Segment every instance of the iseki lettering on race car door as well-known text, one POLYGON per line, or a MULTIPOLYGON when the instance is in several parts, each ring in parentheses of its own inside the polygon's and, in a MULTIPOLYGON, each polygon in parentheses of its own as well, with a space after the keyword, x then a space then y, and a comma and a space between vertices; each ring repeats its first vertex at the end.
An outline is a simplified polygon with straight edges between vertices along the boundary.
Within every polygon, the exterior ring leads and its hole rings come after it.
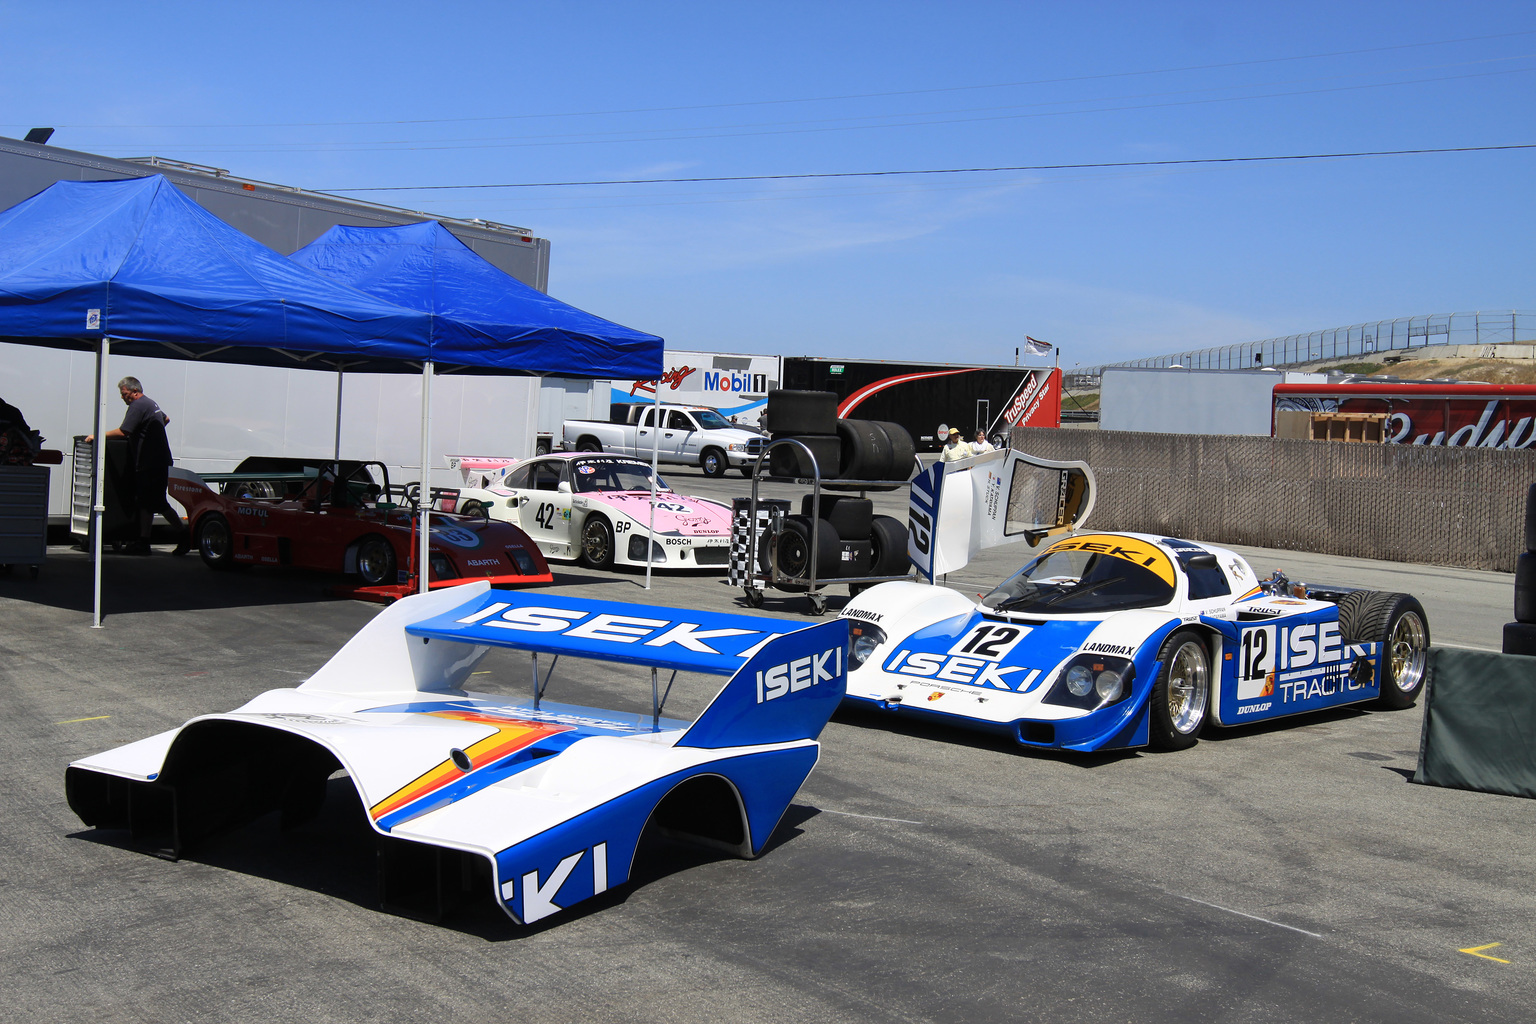
POLYGON ((1352 690, 1364 686, 1352 674, 1327 671, 1330 666, 1346 667, 1355 660, 1370 656, 1370 645, 1347 645, 1342 642, 1337 621, 1287 626, 1267 625, 1243 629, 1240 642, 1237 698, 1242 700, 1271 695, 1277 685, 1284 690, 1286 702, 1304 700, 1311 696, 1327 696, 1339 691, 1331 688, 1314 689, 1310 684, 1325 687, 1337 675, 1341 683, 1347 679, 1352 690), (1276 674, 1312 668, 1288 678, 1276 674))

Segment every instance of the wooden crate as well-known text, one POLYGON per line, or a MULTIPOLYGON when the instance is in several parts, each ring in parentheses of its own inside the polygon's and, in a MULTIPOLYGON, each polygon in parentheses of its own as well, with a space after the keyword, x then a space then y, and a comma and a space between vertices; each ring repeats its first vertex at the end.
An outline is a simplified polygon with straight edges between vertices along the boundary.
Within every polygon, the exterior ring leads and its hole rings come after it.
POLYGON ((1354 413, 1320 412, 1311 414, 1311 439, 1349 442, 1380 443, 1384 440, 1384 425, 1388 413, 1354 413))

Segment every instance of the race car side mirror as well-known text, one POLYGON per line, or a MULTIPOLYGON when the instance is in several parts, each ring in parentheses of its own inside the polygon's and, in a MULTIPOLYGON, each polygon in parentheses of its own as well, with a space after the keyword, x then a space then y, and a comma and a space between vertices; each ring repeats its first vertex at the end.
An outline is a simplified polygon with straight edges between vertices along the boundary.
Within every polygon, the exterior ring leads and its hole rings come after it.
POLYGON ((1187 568, 1196 569, 1218 569, 1218 560, 1214 554, 1207 552, 1203 552, 1189 556, 1183 560, 1187 568))
POLYGON ((563 481, 559 481, 557 488, 557 493, 568 494, 572 493, 572 488, 569 482, 563 481))

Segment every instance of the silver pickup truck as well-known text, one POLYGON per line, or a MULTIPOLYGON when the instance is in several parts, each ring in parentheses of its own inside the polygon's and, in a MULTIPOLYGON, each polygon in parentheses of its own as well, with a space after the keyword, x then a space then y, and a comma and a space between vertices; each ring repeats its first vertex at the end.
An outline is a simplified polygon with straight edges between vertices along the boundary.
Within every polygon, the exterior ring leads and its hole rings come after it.
MULTIPOLYGON (((734 426, 714 408, 660 405, 659 460, 663 462, 699 465, 707 476, 720 477, 733 467, 748 477, 767 439, 757 432, 734 426)), ((628 408, 628 422, 617 423, 592 420, 567 420, 562 425, 562 450, 617 453, 648 460, 657 444, 657 433, 654 428, 657 406, 636 403, 628 408)))

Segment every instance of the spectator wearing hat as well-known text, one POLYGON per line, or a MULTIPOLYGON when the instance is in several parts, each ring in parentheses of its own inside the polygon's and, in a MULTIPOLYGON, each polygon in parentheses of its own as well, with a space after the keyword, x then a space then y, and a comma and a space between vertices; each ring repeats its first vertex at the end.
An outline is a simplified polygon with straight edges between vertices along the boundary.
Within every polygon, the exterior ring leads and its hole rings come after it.
POLYGON ((958 428, 951 428, 948 433, 947 442, 942 450, 941 457, 942 461, 949 462, 967 458, 974 454, 970 445, 962 439, 958 428))

